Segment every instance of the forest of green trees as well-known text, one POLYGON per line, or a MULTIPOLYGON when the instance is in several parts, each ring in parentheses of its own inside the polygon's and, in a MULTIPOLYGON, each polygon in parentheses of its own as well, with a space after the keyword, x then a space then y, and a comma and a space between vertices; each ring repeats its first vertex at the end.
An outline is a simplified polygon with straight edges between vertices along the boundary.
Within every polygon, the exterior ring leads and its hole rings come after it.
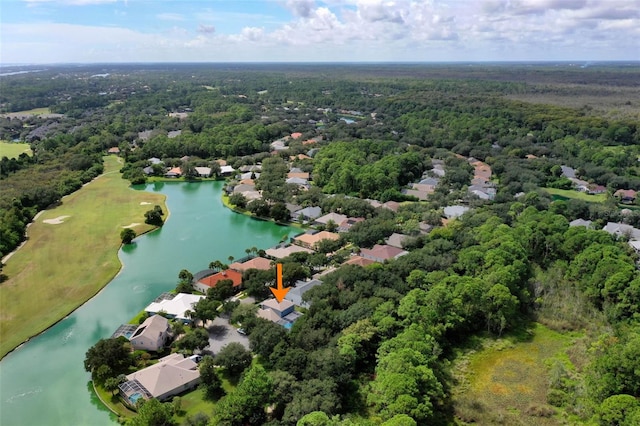
MULTIPOLYGON (((474 336, 491 339, 526 330, 534 320, 562 333, 581 332, 588 342, 580 363, 569 362, 550 380, 546 403, 550 411, 577 423, 634 425, 640 423, 640 278, 637 255, 624 240, 600 230, 608 221, 640 226, 640 211, 634 204, 622 205, 613 195, 618 189, 640 190, 640 123, 638 113, 606 115, 590 107, 529 103, 516 98, 545 92, 576 97, 610 85, 635 87, 640 81, 640 72, 614 66, 579 70, 540 68, 536 74, 492 67, 465 72, 457 68, 404 66, 310 67, 248 66, 244 69, 182 65, 159 70, 131 65, 105 78, 90 78, 92 70, 54 70, 67 78, 46 79, 20 75, 1 81, 0 104, 6 113, 44 106, 62 117, 0 118, 0 139, 30 142, 34 155, 0 159, 0 257, 15 249, 25 237, 25 227, 37 213, 101 173, 101 156, 116 146, 124 159, 123 176, 137 184, 152 178, 142 172, 154 156, 169 166, 211 166, 219 158, 236 168, 261 163, 263 170, 256 183, 264 198, 249 202, 236 195, 231 203, 258 215, 288 221, 285 203, 320 206, 324 212, 336 211, 366 219, 343 234, 340 243, 369 248, 395 232, 407 233, 407 255, 383 264, 339 267, 306 295, 311 306, 288 333, 281 326, 229 308, 241 320, 259 362, 241 364, 242 377, 234 390, 224 395, 211 360, 203 363, 215 408, 187 424, 246 425, 398 425, 449 424, 462 421, 451 392, 456 385, 452 368, 458 353, 474 336), (604 202, 552 196, 546 188, 572 189, 560 166, 572 167, 580 179, 605 188, 604 202), (490 165, 497 195, 485 202, 467 195, 473 174, 469 156, 490 165), (421 203, 401 191, 420 179, 436 159, 448 170, 434 193, 421 203), (313 186, 307 191, 283 183, 290 163, 312 174, 313 186), (440 227, 443 207, 459 203, 474 208, 455 221, 440 227), (283 151, 271 155, 271 142, 295 132, 303 133, 283 151), (405 201, 396 212, 372 206, 362 199, 405 201), (568 226, 574 219, 594 220, 592 228, 568 226), (418 233, 419 221, 435 226, 429 234, 418 233), (290 160, 301 153, 310 158, 290 160)), ((306 277, 329 260, 303 254, 282 260, 292 278, 306 277)), ((273 277, 251 272, 244 282, 250 294, 266 298, 264 283, 273 277)), ((638 99, 620 100, 639 111, 638 99)))

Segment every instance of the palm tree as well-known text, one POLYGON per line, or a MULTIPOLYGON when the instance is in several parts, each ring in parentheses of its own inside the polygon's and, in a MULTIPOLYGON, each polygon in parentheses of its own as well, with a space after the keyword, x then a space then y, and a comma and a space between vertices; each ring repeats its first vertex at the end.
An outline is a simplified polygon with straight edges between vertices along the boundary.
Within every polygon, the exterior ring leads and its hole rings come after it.
POLYGON ((232 263, 234 259, 234 256, 230 255, 228 258, 229 262, 232 263))
POLYGON ((225 269, 225 265, 220 261, 218 260, 216 260, 209 263, 209 269, 211 269, 215 271, 219 271, 225 269))

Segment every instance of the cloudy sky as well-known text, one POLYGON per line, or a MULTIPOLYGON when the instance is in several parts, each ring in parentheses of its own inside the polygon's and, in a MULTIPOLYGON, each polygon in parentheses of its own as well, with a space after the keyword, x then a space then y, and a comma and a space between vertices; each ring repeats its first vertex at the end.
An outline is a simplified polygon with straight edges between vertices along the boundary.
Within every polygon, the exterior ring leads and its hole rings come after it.
POLYGON ((494 61, 553 61, 640 60, 640 0, 273 0, 2 0, 0 6, 0 64, 25 63, 160 62, 257 62, 379 61, 383 62, 494 61))

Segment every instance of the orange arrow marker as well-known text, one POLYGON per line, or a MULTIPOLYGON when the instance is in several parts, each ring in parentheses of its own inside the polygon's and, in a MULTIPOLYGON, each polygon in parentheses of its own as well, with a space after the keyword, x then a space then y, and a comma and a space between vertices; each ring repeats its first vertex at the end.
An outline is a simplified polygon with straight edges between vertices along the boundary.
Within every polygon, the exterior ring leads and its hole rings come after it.
POLYGON ((282 264, 278 263, 277 265, 277 288, 269 287, 279 304, 284 298, 290 289, 290 287, 283 288, 282 268, 282 264))

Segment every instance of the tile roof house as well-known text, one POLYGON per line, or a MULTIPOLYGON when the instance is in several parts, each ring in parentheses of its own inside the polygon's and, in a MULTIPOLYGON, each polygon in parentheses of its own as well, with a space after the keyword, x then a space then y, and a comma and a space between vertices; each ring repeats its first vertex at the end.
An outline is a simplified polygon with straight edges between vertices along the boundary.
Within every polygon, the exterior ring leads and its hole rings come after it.
POLYGON ((226 269, 228 270, 221 271, 209 276, 202 278, 193 285, 194 289, 206 294, 209 289, 215 287, 217 283, 223 280, 232 280, 234 289, 239 289, 242 284, 242 273, 231 269, 226 269))
POLYGON ((614 193, 614 197, 619 198, 622 202, 631 203, 629 202, 634 202, 637 196, 637 192, 631 189, 626 190, 624 189, 619 189, 614 193))
POLYGON ((241 272, 243 272, 249 269, 267 270, 271 270, 271 260, 261 257, 256 257, 241 263, 236 262, 229 265, 229 269, 232 269, 241 272))
POLYGON ((298 236, 293 239, 293 243, 307 248, 314 249, 316 248, 319 242, 326 239, 335 241, 341 238, 339 234, 327 231, 322 231, 312 234, 306 233, 298 236))
POLYGON ((119 154, 120 152, 120 151, 119 147, 112 147, 108 149, 108 153, 111 154, 119 154))
POLYGON ((166 313, 166 316, 170 318, 175 318, 187 323, 192 320, 185 315, 185 311, 192 310, 194 305, 206 296, 183 293, 179 293, 172 299, 165 299, 158 302, 154 302, 150 304, 145 308, 145 312, 153 315, 162 312, 166 313))
POLYGON ((303 134, 299 132, 296 132, 291 134, 291 138, 295 140, 295 139, 299 139, 303 134))
POLYGON ((157 351, 164 348, 166 342, 169 334, 169 324, 168 320, 160 315, 153 315, 145 320, 134 332, 129 339, 134 350, 138 350, 157 351))
POLYGON ((284 247, 279 246, 274 248, 270 248, 265 251, 267 256, 276 259, 281 259, 286 257, 296 252, 302 252, 313 253, 313 250, 303 247, 296 245, 291 245, 284 247))
POLYGON ((327 214, 316 219, 314 223, 317 224, 328 225, 329 221, 333 221, 336 225, 338 225, 348 218, 348 216, 341 214, 333 212, 328 214, 327 214))
POLYGON ((396 259, 404 255, 408 254, 408 252, 396 247, 391 246, 387 245, 380 245, 376 244, 372 249, 361 249, 360 256, 374 261, 379 263, 383 263, 388 260, 392 259, 396 259))
POLYGON ((287 173, 287 178, 298 178, 306 180, 309 180, 310 178, 310 173, 306 172, 296 172, 290 171, 292 172, 287 173))
POLYGON ((175 167, 173 168, 172 168, 168 171, 165 174, 166 177, 180 177, 182 173, 181 168, 179 167, 175 167))
POLYGON ((302 314, 295 311, 295 305, 290 301, 284 298, 281 303, 272 298, 261 303, 260 308, 257 313, 257 316, 276 323, 286 328, 290 328, 292 325, 302 314))
POLYGON ((126 402, 134 407, 136 402, 140 398, 146 399, 155 398, 162 401, 196 387, 200 382, 200 374, 195 361, 189 358, 185 358, 182 354, 175 353, 159 359, 159 362, 136 372, 126 375, 127 381, 119 386, 120 392, 126 402))
POLYGON ((362 218, 353 218, 349 217, 339 223, 337 230, 339 232, 346 232, 350 230, 352 226, 353 226, 357 223, 362 222, 366 219, 362 218))
POLYGON ((346 261, 342 264, 349 265, 355 265, 363 267, 367 266, 371 264, 376 263, 374 260, 365 258, 361 256, 351 256, 349 260, 346 261))

